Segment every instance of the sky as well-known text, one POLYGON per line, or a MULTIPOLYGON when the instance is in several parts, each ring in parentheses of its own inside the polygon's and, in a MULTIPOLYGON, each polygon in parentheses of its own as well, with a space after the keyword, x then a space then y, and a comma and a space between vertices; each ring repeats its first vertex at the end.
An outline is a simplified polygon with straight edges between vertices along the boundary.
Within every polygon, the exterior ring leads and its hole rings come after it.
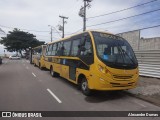
MULTIPOLYGON (((62 15, 67 17, 65 27, 65 36, 69 36, 73 33, 82 32, 83 24, 83 19, 78 14, 80 9, 83 5, 83 0, 0 0, 0 28, 6 33, 0 32, 0 37, 5 37, 8 32, 13 30, 13 28, 18 28, 21 30, 34 34, 38 40, 43 41, 47 43, 50 42, 51 37, 50 32, 51 28, 47 25, 53 25, 53 40, 56 40, 60 38, 62 33, 58 29, 58 25, 62 25, 62 20, 58 15, 62 15), (59 33, 58 35, 57 30, 59 33)), ((124 32, 152 26, 160 25, 160 9, 160 0, 157 0, 148 4, 147 4, 127 10, 120 12, 99 17, 91 18, 92 17, 101 15, 124 9, 154 0, 97 0, 93 0, 90 3, 91 7, 87 9, 87 29, 105 30, 114 33, 120 33, 124 32), (110 22, 120 19, 144 13, 151 11, 155 11, 140 16, 132 17, 131 18, 114 22, 110 22), (105 23, 100 25, 95 24, 105 23)), ((141 33, 141 37, 160 37, 160 26, 155 28, 142 30, 141 33)), ((0 45, 0 54, 3 54, 4 50, 4 46, 0 45)))

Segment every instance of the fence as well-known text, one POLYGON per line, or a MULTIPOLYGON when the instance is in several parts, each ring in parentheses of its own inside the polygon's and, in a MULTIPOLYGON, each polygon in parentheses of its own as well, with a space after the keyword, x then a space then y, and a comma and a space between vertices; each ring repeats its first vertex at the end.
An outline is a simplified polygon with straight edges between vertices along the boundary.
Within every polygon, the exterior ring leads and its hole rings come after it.
POLYGON ((138 60, 139 66, 140 75, 142 76, 146 76, 160 78, 160 50, 145 50, 141 51, 135 51, 136 56, 138 60))

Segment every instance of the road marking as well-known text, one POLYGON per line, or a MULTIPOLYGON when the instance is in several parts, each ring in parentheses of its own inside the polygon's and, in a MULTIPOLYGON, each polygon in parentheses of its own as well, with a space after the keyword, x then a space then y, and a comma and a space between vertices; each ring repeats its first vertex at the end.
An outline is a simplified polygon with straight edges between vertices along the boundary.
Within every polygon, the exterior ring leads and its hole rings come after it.
POLYGON ((32 74, 35 78, 37 76, 32 72, 32 74))
POLYGON ((135 103, 143 107, 147 107, 141 103, 140 103, 136 101, 134 101, 135 103))
POLYGON ((53 92, 49 89, 46 90, 49 92, 59 103, 63 103, 62 102, 53 92))

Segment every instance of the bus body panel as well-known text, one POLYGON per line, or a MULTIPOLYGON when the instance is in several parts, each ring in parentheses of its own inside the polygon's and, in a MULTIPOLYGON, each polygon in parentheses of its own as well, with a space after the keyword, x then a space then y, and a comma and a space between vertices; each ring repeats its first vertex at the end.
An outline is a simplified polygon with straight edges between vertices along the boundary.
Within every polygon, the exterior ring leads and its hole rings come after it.
POLYGON ((60 69, 61 73, 60 71, 60 76, 65 78, 68 79, 69 79, 69 66, 63 65, 61 65, 61 71, 60 69))
POLYGON ((48 57, 45 56, 44 58, 45 60, 44 61, 45 67, 49 70, 50 70, 50 66, 51 62, 48 61, 48 57))

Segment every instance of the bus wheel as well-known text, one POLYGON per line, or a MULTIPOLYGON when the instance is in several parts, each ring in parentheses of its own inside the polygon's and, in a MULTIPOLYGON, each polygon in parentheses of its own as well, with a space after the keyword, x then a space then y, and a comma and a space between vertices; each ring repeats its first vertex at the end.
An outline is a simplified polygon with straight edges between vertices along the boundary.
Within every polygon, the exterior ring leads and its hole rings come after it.
POLYGON ((91 91, 88 87, 88 83, 86 79, 87 78, 83 78, 81 84, 81 89, 83 94, 87 96, 91 95, 91 91))
POLYGON ((54 71, 52 67, 50 69, 50 73, 52 77, 57 77, 57 73, 55 72, 54 71))
POLYGON ((34 67, 36 67, 36 64, 34 62, 34 67))

